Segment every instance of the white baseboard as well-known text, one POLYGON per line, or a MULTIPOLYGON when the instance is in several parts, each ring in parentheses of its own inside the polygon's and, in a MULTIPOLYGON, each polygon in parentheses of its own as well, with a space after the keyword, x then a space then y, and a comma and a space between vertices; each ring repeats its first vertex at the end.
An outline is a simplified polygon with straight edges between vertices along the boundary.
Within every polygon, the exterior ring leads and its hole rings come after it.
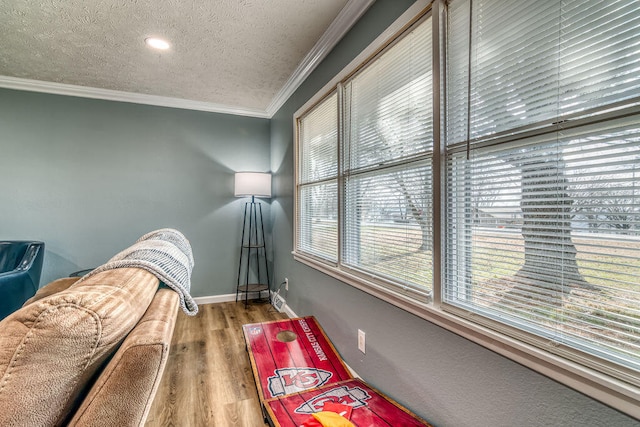
MULTIPOLYGON (((193 298, 197 305, 205 304, 210 304, 228 302, 234 302, 236 299, 236 294, 234 293, 232 294, 227 294, 210 296, 198 297, 193 298)), ((249 296, 249 300, 258 299, 257 295, 249 296)), ((243 294, 240 300, 244 301, 244 296, 243 294)))
POLYGON ((354 370, 343 360, 344 365, 345 365, 350 372, 353 377, 356 378, 362 379, 363 378, 359 376, 355 370, 354 370))
POLYGON ((196 304, 200 305, 205 304, 209 304, 227 302, 231 302, 235 301, 236 295, 234 292, 234 294, 230 294, 210 296, 198 297, 193 298, 196 304))
POLYGON ((283 307, 283 312, 289 316, 290 318, 294 318, 299 317, 285 302, 285 304, 283 307))

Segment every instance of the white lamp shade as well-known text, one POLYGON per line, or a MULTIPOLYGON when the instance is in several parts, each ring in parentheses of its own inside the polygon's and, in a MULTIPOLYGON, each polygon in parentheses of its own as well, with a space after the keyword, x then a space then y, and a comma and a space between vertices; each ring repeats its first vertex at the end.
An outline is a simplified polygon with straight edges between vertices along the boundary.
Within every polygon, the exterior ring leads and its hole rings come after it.
POLYGON ((235 190, 234 192, 236 197, 251 196, 270 198, 271 196, 271 173, 240 172, 235 173, 235 190))

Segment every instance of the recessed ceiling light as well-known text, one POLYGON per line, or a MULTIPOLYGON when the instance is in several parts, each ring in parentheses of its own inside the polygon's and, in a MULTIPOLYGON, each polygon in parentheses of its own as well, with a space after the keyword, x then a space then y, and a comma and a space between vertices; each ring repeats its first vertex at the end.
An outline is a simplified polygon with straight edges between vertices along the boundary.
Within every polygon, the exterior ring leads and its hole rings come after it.
POLYGON ((145 43, 150 47, 155 48, 153 49, 165 50, 169 49, 170 45, 168 42, 162 39, 153 37, 149 37, 145 39, 145 43))

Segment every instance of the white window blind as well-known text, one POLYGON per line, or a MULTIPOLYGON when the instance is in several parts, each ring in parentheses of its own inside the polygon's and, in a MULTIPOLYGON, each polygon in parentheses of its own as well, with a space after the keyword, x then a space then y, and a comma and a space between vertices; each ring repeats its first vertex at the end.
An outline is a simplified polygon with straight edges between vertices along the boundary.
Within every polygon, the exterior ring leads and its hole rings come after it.
POLYGON ((333 262, 337 262, 338 252, 338 189, 337 185, 338 169, 338 108, 337 96, 335 92, 298 120, 298 172, 297 231, 296 250, 333 262))
POLYGON ((453 0, 448 11, 447 47, 446 260, 443 299, 446 306, 477 314, 478 321, 638 385, 640 366, 640 131, 640 1, 539 1, 453 0))
POLYGON ((640 95, 640 41, 638 30, 640 23, 640 3, 633 0, 604 1, 592 0, 559 1, 551 0, 533 2, 522 0, 503 2, 492 0, 459 0, 452 2, 449 12, 447 63, 448 71, 447 112, 448 128, 447 139, 450 144, 467 140, 467 130, 472 141, 493 134, 509 133, 583 115, 594 114, 621 103, 635 101, 640 95), (469 8, 474 16, 469 24, 469 8))
POLYGON ((344 178, 344 244, 343 265, 381 280, 398 290, 426 297, 432 286, 432 212, 431 167, 433 146, 432 129, 431 17, 417 24, 400 39, 344 84, 344 129, 345 140, 343 170, 344 178))

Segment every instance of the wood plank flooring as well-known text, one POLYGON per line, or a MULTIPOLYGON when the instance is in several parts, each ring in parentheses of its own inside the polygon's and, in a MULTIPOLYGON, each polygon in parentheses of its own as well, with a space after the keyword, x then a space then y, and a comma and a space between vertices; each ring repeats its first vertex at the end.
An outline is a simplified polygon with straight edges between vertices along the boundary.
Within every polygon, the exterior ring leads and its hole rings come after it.
POLYGON ((182 427, 210 426, 229 427, 239 426, 258 427, 265 426, 241 328, 243 324, 288 318, 283 314, 278 313, 267 303, 253 303, 245 310, 243 303, 225 303, 201 305, 197 316, 190 317, 179 311, 167 365, 145 426, 161 427, 177 426, 182 427))

